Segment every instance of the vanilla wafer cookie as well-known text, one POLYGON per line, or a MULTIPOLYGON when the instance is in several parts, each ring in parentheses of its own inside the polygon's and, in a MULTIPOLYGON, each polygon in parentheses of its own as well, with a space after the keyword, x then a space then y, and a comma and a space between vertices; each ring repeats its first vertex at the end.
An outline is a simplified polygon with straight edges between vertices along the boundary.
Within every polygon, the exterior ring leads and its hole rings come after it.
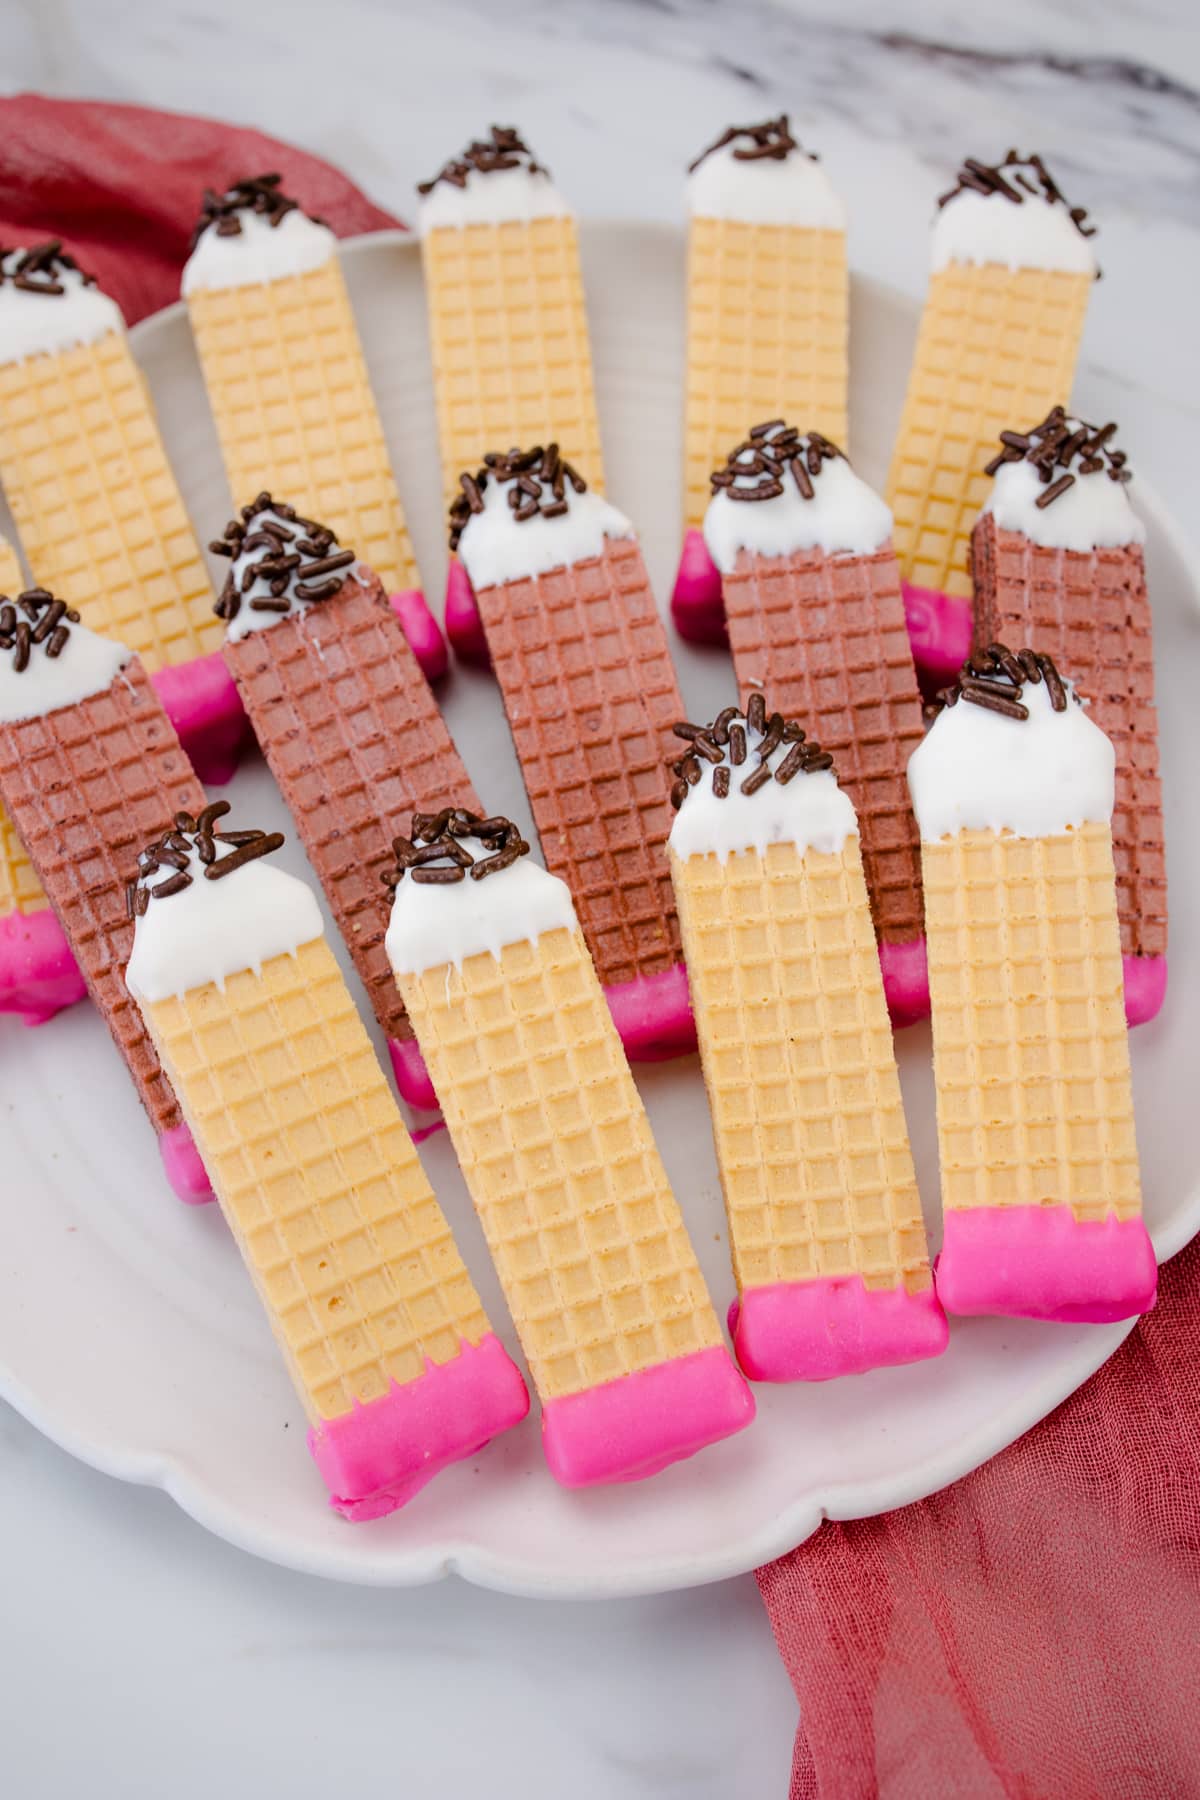
POLYGON ((1034 641, 1063 668, 1089 697, 1090 716, 1112 741, 1116 755, 1116 788, 1112 828, 1124 970, 1126 1017, 1134 1025, 1156 1016, 1166 990, 1167 895, 1157 717, 1154 699, 1153 633, 1144 556, 1145 526, 1127 497, 1131 474, 1125 454, 1115 445, 1116 424, 1094 427, 1055 408, 1036 428, 1004 432, 1000 453, 989 466, 995 484, 972 535, 976 649, 998 641, 1034 641))
POLYGON ((207 190, 182 283, 235 508, 249 504, 263 489, 288 496, 300 512, 322 520, 375 570, 414 640, 413 648, 431 677, 445 668, 445 653, 439 630, 423 605, 421 584, 333 232, 281 190, 279 175, 238 180, 221 193, 207 190))
POLYGON ((908 769, 922 839, 944 1233, 936 1274, 939 1295, 950 1313, 991 1313, 1098 1322, 1128 1317, 1154 1304, 1155 1256, 1142 1219, 1111 832, 1115 760, 1112 745, 1045 654, 995 645, 964 668, 908 769))
POLYGON ((713 495, 705 516, 705 537, 723 586, 730 645, 740 689, 768 693, 775 708, 804 724, 835 757, 840 779, 855 808, 886 993, 894 1022, 907 1024, 928 1014, 919 843, 905 779, 907 760, 923 736, 921 704, 907 632, 889 510, 827 438, 774 420, 754 427, 711 477, 713 495))
POLYGON ((933 238, 933 270, 921 321, 887 487, 917 664, 935 677, 951 678, 971 647, 968 547, 971 530, 989 491, 986 470, 1000 432, 1017 421, 1035 421, 1070 395, 1090 290, 1097 273, 1086 212, 1069 205, 1040 157, 1010 153, 998 166, 967 159, 953 188, 941 198, 933 238))
POLYGON ((179 734, 208 779, 225 780, 232 771, 245 726, 235 693, 221 663, 211 584, 163 446, 145 380, 130 351, 121 312, 54 240, 0 255, 0 475, 28 562, 38 578, 73 607, 82 607, 94 628, 129 645, 150 671, 179 734))
POLYGON ((547 866, 570 887, 585 938, 628 1053, 658 1057, 692 1049, 694 1039, 665 847, 672 820, 660 770, 674 750, 673 725, 683 709, 663 627, 630 520, 595 493, 553 444, 486 458, 484 467, 463 477, 461 494, 451 510, 451 543, 473 585, 547 866))
POLYGON ((398 840, 388 952, 434 1080, 467 1185, 480 1217, 543 1409, 543 1442, 552 1473, 568 1487, 642 1478, 748 1425, 755 1406, 729 1355, 574 913, 568 888, 527 859, 528 847, 509 821, 445 809, 435 817, 416 818, 410 838, 398 840))
POLYGON ((818 159, 798 143, 785 115, 755 125, 729 128, 689 166, 684 546, 672 599, 673 617, 681 635, 694 641, 716 641, 724 636, 719 577, 706 551, 702 531, 711 475, 751 420, 784 415, 844 446, 847 440, 848 286, 844 206, 818 159))
POLYGON ((219 802, 175 824, 143 849, 131 902, 138 925, 126 977, 212 1174, 215 1188, 310 1421, 309 1445, 336 1509, 351 1520, 375 1518, 404 1504, 437 1473, 522 1419, 529 1403, 524 1384, 488 1322, 323 933, 320 911, 309 887, 263 860, 282 844, 282 835, 227 829, 228 803, 219 802))
POLYGON ((66 603, 37 588, 0 605, 0 796, 22 840, 90 994, 122 1056, 158 1140, 166 1172, 175 1192, 186 1201, 211 1200, 211 1188, 172 1090, 121 978, 134 933, 127 903, 127 880, 142 844, 177 808, 192 812, 206 804, 204 794, 147 674, 127 648, 88 630, 66 603))
MULTIPOLYGON (((0 1012, 14 1014, 30 1025, 43 1023, 63 1008, 84 999, 87 990, 61 928, 8 812, 0 801, 0 1012)), ((0 607, 16 605, 25 585, 14 549, 0 537, 0 607)))
POLYGON ((380 875, 391 862, 390 843, 413 815, 447 800, 474 809, 478 799, 415 656, 376 575, 326 525, 300 516, 286 501, 264 493, 244 507, 211 548, 232 562, 218 606, 227 630, 225 657, 261 747, 295 820, 303 843, 388 1043, 399 1091, 411 1105, 431 1109, 437 1102, 383 948, 388 906, 380 875))
POLYGON ((751 696, 745 713, 727 706, 709 726, 677 725, 684 752, 671 798, 678 809, 669 845, 702 1063, 712 1117, 738 1293, 733 1342, 744 1372, 762 1380, 820 1379, 941 1354, 947 1340, 945 1319, 935 1295, 852 805, 834 773, 832 756, 796 722, 768 712, 761 693, 751 696))

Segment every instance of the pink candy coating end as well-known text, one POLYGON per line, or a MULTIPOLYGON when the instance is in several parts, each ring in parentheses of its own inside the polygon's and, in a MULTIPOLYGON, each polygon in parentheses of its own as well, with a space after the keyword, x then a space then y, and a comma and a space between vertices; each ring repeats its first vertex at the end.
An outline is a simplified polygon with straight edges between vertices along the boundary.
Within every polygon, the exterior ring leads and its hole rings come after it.
POLYGON ((930 1002, 926 941, 923 937, 899 944, 881 942, 878 947, 885 994, 893 1026, 904 1027, 930 1015, 930 1002))
POLYGON ((1167 960, 1165 956, 1156 957, 1126 956, 1123 960, 1125 1013, 1127 1024, 1131 1027, 1145 1023, 1156 1017, 1164 1002, 1167 983, 1167 960))
POLYGON ((207 785, 221 785, 230 780, 237 767, 241 748, 249 733, 248 721, 235 683, 220 651, 179 664, 167 666, 153 673, 151 681, 200 780, 207 785))
POLYGON ((87 990, 55 913, 48 906, 29 913, 12 912, 0 917, 0 1012, 18 1015, 30 1027, 44 1023, 62 1009, 85 999, 87 990))
POLYGON ((444 613, 446 634, 457 656, 464 661, 486 668, 492 665, 484 629, 473 590, 465 569, 457 557, 451 556, 448 569, 444 613))
POLYGON ((729 1325, 739 1363, 749 1379, 772 1382, 819 1381, 940 1356, 948 1346, 948 1324, 932 1284, 926 1291, 910 1295, 902 1285, 892 1289, 867 1289, 860 1275, 764 1285, 746 1289, 730 1308, 729 1325))
POLYGON ((904 581, 902 585, 907 626, 914 660, 919 672, 937 686, 954 680, 971 651, 973 628, 973 610, 970 602, 904 581))
POLYGON ((480 1450, 491 1438, 519 1423, 528 1413, 529 1397, 522 1377, 497 1337, 490 1332, 476 1347, 464 1342, 457 1357, 438 1365, 427 1359, 425 1373, 402 1386, 394 1382, 388 1392, 334 1419, 323 1421, 308 1433, 309 1449, 329 1490, 331 1507, 353 1522, 382 1517, 404 1505, 443 1468, 480 1450))
POLYGON ((403 1040, 387 1040, 397 1088, 402 1098, 413 1108, 421 1110, 436 1110, 439 1105, 422 1053, 415 1039, 403 1040))
POLYGON ((701 530, 690 528, 686 533, 671 599, 671 612, 675 627, 681 637, 691 643, 725 645, 729 641, 720 573, 710 555, 701 530))
POLYGON ((159 1147, 165 1172, 175 1195, 187 1204, 198 1205, 212 1202, 215 1197, 189 1127, 185 1122, 159 1135, 159 1147))
POLYGON ((945 1212, 943 1248, 934 1268, 939 1299, 949 1313, 959 1315, 994 1314, 1071 1322, 1112 1322, 1148 1311, 1155 1302, 1157 1275, 1155 1252, 1141 1219, 1076 1223, 1068 1205, 953 1208, 945 1212))
POLYGON ((447 672, 449 661, 446 641, 420 590, 408 590, 388 596, 390 604, 400 623, 410 647, 427 680, 432 684, 447 672))
POLYGON ((655 976, 636 977, 629 982, 612 985, 604 990, 611 1014, 629 1061, 659 1061, 690 1053, 697 1048, 696 1029, 690 1003, 686 967, 681 962, 655 976))
POLYGON ((722 1345, 679 1357, 567 1396, 547 1401, 543 1408, 543 1448, 552 1474, 564 1487, 573 1488, 643 1479, 719 1440, 745 1429, 753 1420, 756 1408, 752 1393, 722 1345))

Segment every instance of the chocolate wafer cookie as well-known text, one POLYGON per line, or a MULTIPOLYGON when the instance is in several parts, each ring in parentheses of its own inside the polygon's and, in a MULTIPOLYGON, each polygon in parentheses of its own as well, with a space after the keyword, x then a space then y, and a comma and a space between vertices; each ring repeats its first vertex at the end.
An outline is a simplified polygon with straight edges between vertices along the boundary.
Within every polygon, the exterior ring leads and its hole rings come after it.
POLYGON ((0 791, 63 929, 87 987, 125 1061, 158 1138, 169 1177, 183 1199, 212 1198, 175 1097, 122 976, 134 939, 126 889, 137 871, 139 851, 179 813, 195 816, 206 804, 205 796, 141 662, 125 648, 82 627, 78 614, 44 590, 35 589, 0 603, 0 791))
POLYGON ((478 811, 474 789, 381 583, 331 531, 264 493, 244 509, 212 547, 233 560, 218 607, 228 629, 224 655, 263 751, 281 790, 389 1044, 400 1090, 415 1106, 435 1103, 383 945, 390 903, 382 876, 393 860, 390 845, 418 814, 451 803, 478 811))

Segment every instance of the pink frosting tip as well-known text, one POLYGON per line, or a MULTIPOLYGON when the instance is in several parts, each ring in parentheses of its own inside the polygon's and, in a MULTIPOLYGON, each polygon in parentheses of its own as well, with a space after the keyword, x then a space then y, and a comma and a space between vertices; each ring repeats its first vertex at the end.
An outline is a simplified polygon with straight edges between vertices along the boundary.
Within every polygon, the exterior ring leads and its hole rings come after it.
POLYGON ((236 769, 243 744, 249 738, 249 726, 237 687, 225 664, 222 653, 218 651, 202 657, 160 669, 150 677, 160 699, 200 780, 207 785, 220 785, 230 780, 236 769))
POLYGON ((457 656, 464 661, 490 669, 491 659, 485 632, 471 583, 465 569, 457 557, 452 556, 449 563, 444 610, 446 634, 457 656))
POLYGON ((216 1199, 190 1129, 184 1121, 159 1136, 159 1146, 164 1168, 173 1191, 180 1200, 191 1205, 206 1204, 216 1199))
POLYGON ((330 1493, 331 1507, 354 1522, 381 1517, 403 1506, 442 1469, 480 1450, 490 1439, 518 1424, 528 1413, 529 1397, 522 1377, 497 1337, 491 1332, 475 1346, 463 1341, 459 1354, 445 1364, 426 1361, 425 1373, 402 1386, 394 1382, 387 1393, 334 1419, 323 1421, 308 1433, 308 1445, 330 1493))
POLYGON ((924 937, 899 944, 880 942, 879 952, 885 995, 893 1025, 902 1028, 930 1015, 930 998, 926 946, 924 937))
POLYGON ((697 1046, 696 1028, 691 1008, 686 968, 681 962, 656 975, 639 977, 604 989, 609 1009, 629 1059, 633 1061, 662 1061, 693 1052, 697 1046))
POLYGON ((953 1208, 945 1212, 943 1247, 934 1269, 938 1294, 948 1313, 960 1315, 991 1314, 1075 1322, 1112 1322, 1148 1311, 1155 1303, 1157 1272, 1154 1250, 1141 1219, 1077 1223, 1067 1205, 953 1208))
POLYGON ((1156 1017, 1164 1002, 1167 983, 1167 960, 1165 956, 1129 956, 1123 958, 1125 1011, 1127 1023, 1131 1027, 1145 1023, 1156 1017))
POLYGON ((973 629, 973 611, 970 602, 904 581, 902 585, 907 626, 914 660, 918 670, 935 687, 954 679, 971 652, 973 629))
POLYGON ((682 638, 691 643, 725 645, 728 641, 727 622, 720 573, 710 555, 701 530, 690 528, 686 533, 671 599, 671 611, 676 630, 682 638))
POLYGON ((729 1325, 740 1366, 752 1380, 776 1382, 817 1381, 940 1356, 948 1345, 948 1323, 932 1285, 923 1292, 910 1295, 902 1285, 887 1289, 867 1289, 860 1275, 771 1284, 746 1289, 730 1308, 729 1325))
POLYGON ((402 1098, 412 1107, 419 1110, 437 1110, 439 1105, 422 1053, 415 1039, 403 1040, 388 1040, 388 1046, 397 1088, 402 1098))
POLYGON ((62 1009, 86 998, 87 989, 55 913, 47 906, 26 914, 14 911, 0 917, 0 1012, 18 1015, 30 1027, 44 1023, 62 1009))
POLYGON ((750 1425, 756 1413, 753 1395, 723 1346, 713 1346, 545 1403, 543 1410, 543 1445, 550 1471, 563 1486, 573 1488, 643 1479, 750 1425))
POLYGON ((388 596, 391 606, 400 623, 410 647, 426 678, 431 684, 446 674, 449 664, 448 650, 445 639, 420 590, 408 590, 388 596))

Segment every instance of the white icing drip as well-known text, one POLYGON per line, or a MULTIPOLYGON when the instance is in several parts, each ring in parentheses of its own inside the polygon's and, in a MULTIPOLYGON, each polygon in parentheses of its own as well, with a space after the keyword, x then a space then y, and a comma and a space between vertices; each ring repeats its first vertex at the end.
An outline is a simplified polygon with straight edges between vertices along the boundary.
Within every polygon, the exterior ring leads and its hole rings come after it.
MULTIPOLYGON (((891 539, 893 516, 882 498, 858 476, 844 457, 823 461, 813 480, 814 498, 805 500, 789 470, 783 477, 783 494, 761 501, 736 501, 724 489, 714 494, 705 514, 703 533, 711 557, 723 574, 733 571, 740 549, 767 556, 780 556, 815 548, 830 554, 870 554, 891 539)), ((756 478, 749 476, 734 485, 751 486, 756 478)))
MULTIPOLYGON (((262 547, 244 551, 232 561, 231 572, 234 584, 241 594, 241 604, 235 616, 226 626, 226 641, 237 642, 251 633, 269 628, 298 613, 306 613, 323 602, 307 601, 297 596, 294 591, 298 578, 297 572, 292 574, 282 595, 271 595, 270 581, 259 575, 245 592, 241 592, 241 584, 247 568, 260 562, 264 555, 262 547), (289 612, 254 610, 251 603, 258 597, 288 599, 289 612)), ((275 523, 295 537, 301 538, 306 534, 297 521, 289 520, 272 508, 257 514, 247 527, 250 535, 264 522, 275 523)), ((337 572, 348 578, 361 577, 365 567, 356 561, 337 572)), ((346 546, 333 546, 335 552, 346 546)))
POLYGON ((285 213, 278 225, 272 225, 266 216, 243 207, 236 212, 242 231, 232 235, 221 235, 214 223, 205 228, 184 268, 181 286, 185 297, 202 290, 220 290, 267 283, 307 273, 328 263, 338 252, 334 233, 296 208, 285 213))
MULTIPOLYGON (((251 861, 218 880, 208 880, 196 853, 189 860, 190 886, 166 898, 151 898, 145 912, 136 920, 134 946, 125 974, 127 989, 139 1003, 155 1004, 214 982, 222 991, 229 976, 248 970, 257 974, 272 957, 293 953, 324 935, 324 923, 315 897, 308 885, 263 858, 251 861)), ((154 884, 168 879, 170 870, 151 877, 154 884)), ((225 848, 218 843, 218 860, 225 848)))
POLYGON ((1065 204, 1028 194, 1019 205, 999 193, 985 195, 969 189, 959 192, 940 209, 933 229, 932 266, 934 273, 953 263, 974 265, 1001 264, 1013 269, 1026 268, 1095 275, 1098 267, 1090 243, 1077 229, 1065 204))
POLYGON ((485 172, 471 169, 462 188, 441 179, 419 202, 418 227, 421 234, 437 228, 459 228, 470 225, 528 222, 540 218, 572 216, 572 210, 546 173, 522 166, 485 172))
MULTIPOLYGON (((453 884, 415 883, 408 874, 398 882, 385 944, 391 967, 398 978, 451 964, 459 968, 468 957, 488 952, 498 958, 504 946, 538 939, 544 932, 562 928, 575 932, 578 923, 568 887, 525 854, 500 872, 477 880, 469 875, 453 884)), ((493 848, 469 837, 462 841, 475 859, 491 854, 493 848)))
POLYGON ((471 515, 460 536, 457 553, 476 591, 512 580, 526 579, 603 554, 605 538, 631 538, 635 532, 629 519, 601 497, 589 490, 579 494, 568 480, 564 486, 568 512, 549 518, 540 515, 518 522, 509 503, 510 483, 500 484, 490 476, 483 490, 484 512, 471 515))
POLYGON ((798 149, 781 160, 771 158, 739 159, 735 156, 736 142, 710 152, 688 177, 687 200, 689 214, 749 223, 839 231, 846 229, 845 208, 821 164, 798 149))
MULTIPOLYGON (((117 303, 93 284, 86 283, 80 271, 56 267, 54 277, 66 290, 60 295, 35 293, 15 287, 10 279, 0 283, 0 363, 14 363, 38 354, 53 354, 97 341, 110 332, 125 333, 124 321, 117 303)), ((3 270, 10 274, 24 251, 16 248, 3 258, 3 270)))
POLYGON ((923 840, 935 841, 965 829, 1007 831, 1024 838, 1058 835, 1085 822, 1111 820, 1114 800, 1115 753, 1111 741, 1075 700, 1073 686, 1067 681, 1068 705, 1063 713, 1054 712, 1046 682, 1023 685, 1020 701, 1030 709, 1028 720, 1017 720, 961 699, 954 706, 943 709, 909 760, 907 775, 914 811, 923 840))
MULTIPOLYGON (((762 735, 747 729, 748 755, 740 766, 731 765, 726 747, 722 765, 701 762, 702 780, 689 790, 675 817, 668 840, 671 849, 681 860, 695 854, 716 854, 722 863, 733 853, 756 850, 762 853, 770 843, 793 843, 801 853, 811 849, 824 854, 839 854, 849 836, 857 832, 856 811, 831 770, 797 774, 784 786, 771 779, 750 796, 740 791, 740 784, 760 765, 756 747, 762 735), (712 772, 721 765, 730 769, 730 792, 722 799, 713 791, 712 772)), ((793 747, 784 742, 767 758, 773 771, 793 747)))
POLYGON ((69 636, 58 657, 49 657, 42 646, 32 646, 29 666, 19 674, 14 668, 12 651, 0 652, 0 723, 9 724, 40 717, 78 704, 106 690, 132 658, 133 651, 78 624, 68 624, 69 636))
POLYGON ((1076 473, 1073 485, 1058 495, 1050 505, 1040 508, 1035 503, 1047 489, 1033 464, 1025 460, 1001 464, 983 511, 993 515, 999 528, 1022 533, 1035 545, 1084 552, 1097 548, 1143 544, 1147 530, 1129 502, 1127 484, 1112 480, 1104 469, 1084 475, 1076 473))

